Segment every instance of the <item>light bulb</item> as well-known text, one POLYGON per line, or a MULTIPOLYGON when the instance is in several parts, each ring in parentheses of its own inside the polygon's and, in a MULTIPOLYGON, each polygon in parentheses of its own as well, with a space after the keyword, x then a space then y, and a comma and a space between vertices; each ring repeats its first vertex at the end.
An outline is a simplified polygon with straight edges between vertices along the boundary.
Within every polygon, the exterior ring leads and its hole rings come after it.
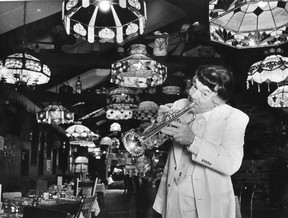
POLYGON ((104 0, 99 3, 100 10, 105 12, 109 10, 110 8, 110 1, 104 0))

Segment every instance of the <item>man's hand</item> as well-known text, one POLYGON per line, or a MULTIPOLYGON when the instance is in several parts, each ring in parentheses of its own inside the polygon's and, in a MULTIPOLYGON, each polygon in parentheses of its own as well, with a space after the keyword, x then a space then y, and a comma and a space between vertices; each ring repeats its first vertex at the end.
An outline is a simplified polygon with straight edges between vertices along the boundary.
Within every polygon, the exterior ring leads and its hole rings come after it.
POLYGON ((189 145, 192 140, 193 140, 195 136, 190 127, 186 124, 181 123, 174 121, 172 122, 171 122, 170 126, 168 126, 162 129, 161 132, 165 134, 173 137, 175 141, 183 145, 189 145))

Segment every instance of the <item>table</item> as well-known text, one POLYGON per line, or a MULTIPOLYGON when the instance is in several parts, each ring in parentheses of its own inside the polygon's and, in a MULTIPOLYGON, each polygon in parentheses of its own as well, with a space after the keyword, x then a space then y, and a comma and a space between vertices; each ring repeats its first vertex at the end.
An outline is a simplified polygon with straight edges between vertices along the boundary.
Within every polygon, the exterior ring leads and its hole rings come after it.
MULTIPOLYGON (((64 211, 70 213, 71 215, 75 215, 77 213, 80 206, 80 198, 75 199, 61 198, 56 198, 58 199, 53 199, 41 200, 38 206, 39 207, 45 207, 51 209, 64 211)), ((23 209, 18 212, 19 213, 13 212, 7 212, 0 214, 0 218, 19 218, 24 217, 22 213, 23 209)), ((32 205, 32 200, 28 198, 21 197, 21 198, 12 199, 11 201, 20 202, 21 207, 25 207, 25 205, 30 206, 32 205), (24 202, 26 203, 24 205, 23 201, 24 202)), ((97 200, 96 199, 92 207, 92 211, 95 215, 96 217, 100 212, 100 208, 97 200)))
MULTIPOLYGON (((52 202, 56 202, 54 203, 47 203, 51 199, 46 200, 46 203, 43 199, 42 202, 43 203, 40 203, 39 207, 48 207, 55 210, 61 210, 70 213, 71 215, 75 215, 77 212, 80 206, 80 198, 74 199, 61 198, 57 199, 52 199, 52 202)), ((96 199, 92 207, 92 210, 91 210, 95 215, 96 217, 100 212, 100 208, 97 199, 96 199)))

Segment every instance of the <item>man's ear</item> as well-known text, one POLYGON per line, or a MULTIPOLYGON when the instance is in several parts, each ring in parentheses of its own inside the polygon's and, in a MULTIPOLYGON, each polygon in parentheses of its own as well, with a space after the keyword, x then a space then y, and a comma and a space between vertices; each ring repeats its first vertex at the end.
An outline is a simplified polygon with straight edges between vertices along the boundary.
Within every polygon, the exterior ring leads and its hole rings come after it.
POLYGON ((225 103, 225 101, 221 99, 218 95, 215 95, 212 100, 212 101, 214 105, 214 107, 218 106, 225 103))

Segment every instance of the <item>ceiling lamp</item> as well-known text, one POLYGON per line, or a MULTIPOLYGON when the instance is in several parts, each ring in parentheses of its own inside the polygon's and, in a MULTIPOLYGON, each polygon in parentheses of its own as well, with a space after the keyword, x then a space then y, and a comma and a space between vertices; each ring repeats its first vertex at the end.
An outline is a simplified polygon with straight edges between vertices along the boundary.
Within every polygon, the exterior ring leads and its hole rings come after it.
MULTIPOLYGON (((20 53, 16 53, 8 56, 4 61, 3 66, 0 66, 0 79, 6 83, 13 84, 25 84, 29 86, 33 86, 47 83, 50 79, 51 72, 47 65, 43 64, 40 60, 27 53, 22 52, 20 53)), ((26 37, 26 23, 27 1, 24 1, 23 10, 23 39, 27 38, 26 37)), ((24 45, 25 41, 23 40, 22 44, 24 45)))
POLYGON ((139 99, 138 98, 133 90, 125 87, 120 87, 110 91, 110 92, 107 97, 106 102, 107 100, 107 106, 106 117, 107 119, 116 120, 124 120, 131 119, 133 116, 133 110, 137 108, 138 108, 139 103, 139 99))
POLYGON ((102 145, 106 145, 110 147, 112 146, 113 142, 111 138, 107 136, 106 136, 101 139, 99 144, 102 145))
POLYGON ((90 43, 94 43, 96 38, 96 40, 103 43, 108 42, 114 42, 121 43, 126 40, 136 36, 139 34, 143 34, 147 17, 146 4, 146 0, 66 0, 63 2, 62 13, 65 28, 68 35, 72 34, 78 37, 84 38, 90 43))
POLYGON ((7 56, 2 66, 0 66, 0 79, 6 83, 13 84, 25 84, 29 86, 33 86, 47 83, 50 79, 51 72, 48 66, 40 62, 40 60, 27 53, 17 53, 7 56))
POLYGON ((126 110, 130 110, 138 108, 139 103, 139 99, 138 98, 133 90, 125 87, 120 87, 110 91, 110 92, 107 97, 107 108, 109 109, 122 110, 120 109, 126 110))
POLYGON ((146 46, 141 44, 131 45, 130 52, 131 55, 112 64, 111 67, 111 77, 110 82, 126 87, 143 88, 151 87, 155 86, 160 85, 166 80, 167 76, 167 67, 150 58, 147 55, 146 46))
POLYGON ((133 111, 133 118, 138 120, 147 121, 151 121, 156 119, 157 117, 158 109, 159 107, 155 102, 151 101, 144 101, 139 104, 139 108, 133 111))
POLYGON ((288 0, 270 0, 266 1, 252 0, 241 0, 236 1, 226 0, 213 0, 209 2, 209 13, 210 33, 210 37, 212 41, 227 45, 238 49, 249 48, 255 48, 280 45, 287 42, 288 37, 287 33, 288 29, 288 0))
POLYGON ((74 163, 77 164, 88 164, 89 162, 87 157, 83 156, 79 156, 76 158, 75 159, 74 163))
POLYGON ((250 67, 248 71, 247 84, 247 88, 249 88, 249 82, 253 85, 254 82, 258 83, 258 87, 258 91, 260 91, 260 87, 259 84, 263 83, 264 82, 268 83, 268 91, 270 91, 269 89, 269 85, 271 82, 278 83, 283 81, 287 78, 288 74, 288 59, 287 57, 283 57, 280 55, 273 54, 273 55, 268 56, 263 60, 255 63, 250 67))
POLYGON ((94 133, 90 129, 83 125, 79 124, 75 124, 67 128, 65 132, 66 132, 66 135, 69 139, 70 144, 74 145, 78 145, 88 147, 95 147, 94 141, 98 139, 99 139, 99 135, 94 133))
POLYGON ((121 132, 121 125, 119 123, 115 122, 111 124, 110 127, 110 131, 113 132, 121 132))
POLYGON ((43 123, 52 124, 50 123, 57 124, 68 124, 74 122, 74 113, 69 111, 64 107, 62 105, 58 105, 52 104, 54 105, 50 105, 42 110, 42 111, 37 112, 36 116, 38 124, 39 123, 43 123))
POLYGON ((288 85, 285 85, 278 87, 274 92, 269 95, 267 101, 268 99, 268 103, 271 107, 282 108, 287 108, 288 106, 288 85))

